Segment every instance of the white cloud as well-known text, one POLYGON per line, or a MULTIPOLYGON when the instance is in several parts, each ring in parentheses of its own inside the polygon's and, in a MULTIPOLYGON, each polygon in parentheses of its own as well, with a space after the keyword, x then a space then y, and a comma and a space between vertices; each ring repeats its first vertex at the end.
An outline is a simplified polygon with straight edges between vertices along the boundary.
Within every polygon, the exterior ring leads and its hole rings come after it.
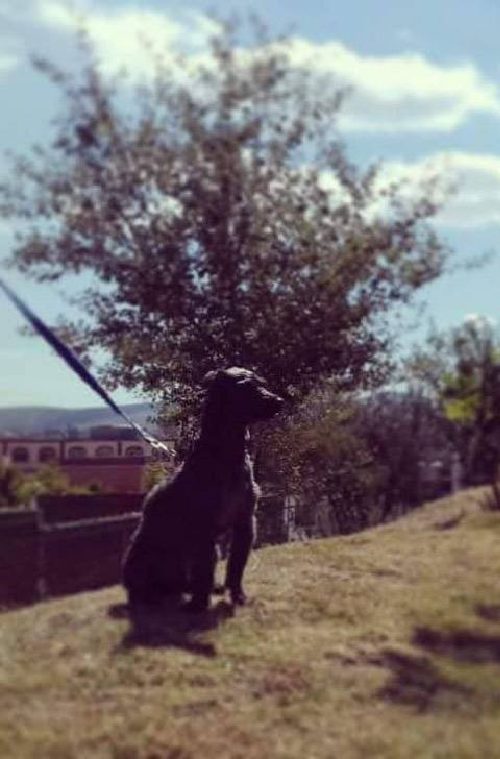
POLYGON ((104 70, 110 73, 125 67, 140 76, 147 75, 151 68, 151 53, 162 53, 167 54, 179 37, 181 27, 175 22, 170 20, 166 15, 150 11, 131 9, 113 12, 84 10, 77 12, 57 0, 39 0, 39 13, 41 21, 48 26, 63 31, 73 31, 81 22, 85 26, 104 70))
POLYGON ((408 193, 422 181, 436 175, 446 177, 456 187, 456 191, 447 201, 444 208, 435 219, 442 225, 459 228, 469 228, 487 225, 500 225, 500 155, 448 151, 433 154, 413 163, 393 161, 384 164, 379 181, 384 184, 406 178, 408 183, 408 193))
MULTIPOLYGON (((376 201, 370 205, 366 213, 370 217, 385 216, 389 209, 387 196, 380 193, 397 184, 397 199, 410 202, 423 196, 441 205, 441 209, 433 219, 438 226, 465 230, 488 226, 500 226, 500 155, 448 151, 427 155, 416 161, 388 161, 381 164, 374 186, 376 201)), ((348 198, 334 174, 326 170, 321 176, 321 183, 324 189, 332 193, 332 199, 339 203, 348 198)))
POLYGON ((470 313, 465 316, 462 323, 466 325, 470 324, 478 328, 495 328, 499 322, 495 318, 475 313, 470 313))
POLYGON ((133 76, 147 78, 153 74, 152 56, 162 56, 165 61, 172 60, 181 50, 195 55, 199 49, 205 47, 208 37, 216 31, 217 25, 206 17, 195 12, 187 11, 179 15, 179 20, 174 20, 165 13, 132 7, 120 10, 101 10, 94 6, 80 2, 76 10, 60 0, 38 0, 38 15, 42 23, 51 28, 69 32, 81 25, 85 28, 94 46, 103 71, 111 74, 124 68, 133 76))
POLYGON ((340 118, 340 124, 345 129, 356 131, 419 131, 423 130, 450 131, 460 125, 470 116, 477 113, 488 113, 500 119, 500 96, 496 86, 479 72, 472 63, 449 66, 436 65, 417 52, 388 56, 372 56, 359 54, 340 42, 313 43, 302 38, 293 38, 288 54, 295 65, 312 70, 323 76, 331 76, 336 84, 353 89, 352 93, 346 102, 340 118))
MULTIPOLYGON (((446 66, 433 63, 417 52, 385 56, 363 55, 335 40, 319 44, 296 36, 288 44, 288 54, 295 65, 316 72, 319 78, 331 79, 334 85, 350 88, 351 92, 340 114, 339 123, 344 130, 381 132, 452 131, 476 113, 486 113, 500 119, 500 95, 497 87, 470 62, 446 66)), ((105 71, 111 73, 124 68, 137 77, 152 75, 151 52, 171 61, 180 50, 190 55, 193 62, 199 61, 206 49, 207 40, 219 26, 206 16, 186 8, 174 18, 163 12, 134 6, 118 9, 106 9, 90 0, 77 0, 72 10, 64 0, 35 0, 39 20, 50 28, 68 32, 83 20, 105 71)))

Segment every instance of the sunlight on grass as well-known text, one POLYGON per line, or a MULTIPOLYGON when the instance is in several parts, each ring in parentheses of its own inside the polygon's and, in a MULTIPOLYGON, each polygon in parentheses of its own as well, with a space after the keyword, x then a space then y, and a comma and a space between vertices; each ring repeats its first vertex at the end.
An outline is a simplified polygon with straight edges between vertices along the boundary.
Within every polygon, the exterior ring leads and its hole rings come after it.
POLYGON ((500 591, 497 580, 500 569, 500 515, 481 510, 481 494, 475 491, 431 504, 401 520, 359 535, 269 548, 253 553, 247 585, 255 601, 232 617, 224 606, 204 620, 152 618, 134 638, 129 619, 118 611, 124 599, 120 588, 78 595, 3 614, 0 635, 0 757, 94 757, 184 759, 195 757, 389 757, 500 757, 500 591))

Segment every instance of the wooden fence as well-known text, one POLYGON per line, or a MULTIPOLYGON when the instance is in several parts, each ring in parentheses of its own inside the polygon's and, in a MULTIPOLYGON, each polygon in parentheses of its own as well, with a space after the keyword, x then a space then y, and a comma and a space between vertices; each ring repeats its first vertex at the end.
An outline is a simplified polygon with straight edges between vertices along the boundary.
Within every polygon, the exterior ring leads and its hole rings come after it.
MULTIPOLYGON (((134 494, 100 494, 80 496, 44 496, 30 509, 0 509, 0 608, 33 603, 45 598, 99 588, 120 582, 122 556, 132 533, 139 521, 141 496, 134 494)), ((267 496, 262 499, 259 509, 258 545, 288 541, 288 520, 285 500, 278 496, 267 496)))

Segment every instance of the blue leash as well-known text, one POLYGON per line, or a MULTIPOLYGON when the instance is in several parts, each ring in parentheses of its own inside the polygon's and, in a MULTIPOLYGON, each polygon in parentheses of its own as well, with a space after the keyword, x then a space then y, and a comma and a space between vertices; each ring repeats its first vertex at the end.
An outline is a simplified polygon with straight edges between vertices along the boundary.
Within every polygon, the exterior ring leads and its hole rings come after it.
POLYGON ((84 365, 72 350, 54 334, 47 324, 32 311, 0 278, 0 288, 32 326, 49 344, 65 362, 80 378, 86 384, 94 390, 114 412, 120 416, 152 447, 165 453, 172 457, 175 452, 164 443, 158 440, 145 431, 142 427, 135 422, 122 410, 118 406, 106 391, 84 365))

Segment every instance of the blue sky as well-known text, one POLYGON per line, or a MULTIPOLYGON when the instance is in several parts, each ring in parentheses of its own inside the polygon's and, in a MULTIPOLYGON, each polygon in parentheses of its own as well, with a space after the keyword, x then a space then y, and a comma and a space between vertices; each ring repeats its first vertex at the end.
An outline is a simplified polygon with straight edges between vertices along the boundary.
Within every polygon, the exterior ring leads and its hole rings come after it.
MULTIPOLYGON (((432 0, 413 4, 386 0, 351 0, 347 3, 312 0, 257 0, 250 4, 235 1, 230 9, 239 12, 256 11, 274 32, 289 31, 294 39, 293 53, 299 62, 353 89, 339 123, 351 157, 360 164, 382 158, 387 178, 407 176, 414 181, 436 166, 458 181, 460 189, 435 222, 441 234, 454 249, 457 263, 483 251, 492 251, 490 263, 482 269, 455 272, 430 286, 422 295, 428 304, 419 329, 407 336, 407 342, 423 334, 429 317, 444 327, 459 323, 467 314, 476 313, 498 320, 500 275, 500 59, 498 44, 500 4, 493 0, 432 0)), ((58 94, 29 65, 31 52, 47 54, 63 65, 75 64, 73 17, 69 4, 58 0, 0 0, 0 150, 21 150, 50 138, 50 122, 58 107, 58 94)), ((125 63, 141 77, 148 71, 143 49, 137 42, 137 32, 143 32, 161 49, 188 43, 200 48, 210 26, 205 3, 109 0, 80 0, 72 5, 86 14, 89 30, 105 70, 112 71, 125 63)), ((0 295, 0 406, 21 405, 95 406, 97 398, 74 377, 39 339, 19 337, 20 318, 0 295)), ((50 287, 37 285, 14 272, 3 272, 9 283, 48 321, 67 308, 64 298, 76 285, 63 283, 50 287)), ((13 228, 0 220, 0 266, 12 243, 13 228)), ((227 16, 228 4, 216 1, 208 3, 210 9, 227 16)), ((120 389, 114 394, 119 403, 140 398, 120 389)), ((0 155, 0 176, 7 168, 0 155)))

